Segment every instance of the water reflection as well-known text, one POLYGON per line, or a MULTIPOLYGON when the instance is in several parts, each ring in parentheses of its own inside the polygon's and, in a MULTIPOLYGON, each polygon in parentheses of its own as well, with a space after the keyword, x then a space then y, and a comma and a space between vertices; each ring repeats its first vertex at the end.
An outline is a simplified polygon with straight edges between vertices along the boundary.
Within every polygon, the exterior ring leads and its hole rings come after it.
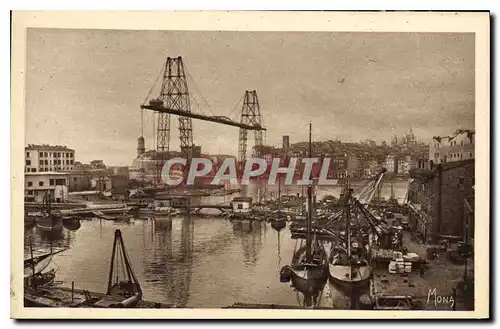
MULTIPOLYGON (((167 296, 169 302, 174 303, 180 307, 185 307, 189 298, 190 286, 192 277, 193 257, 194 231, 194 219, 187 215, 185 218, 177 219, 175 224, 180 224, 180 227, 174 225, 172 218, 156 218, 149 221, 150 227, 152 233, 150 242, 144 245, 143 260, 144 278, 146 282, 155 283, 159 283, 156 287, 162 296, 167 296), (180 229, 180 236, 177 234, 180 229)), ((143 225, 148 224, 145 221, 143 225)))
POLYGON ((244 263, 249 266, 254 266, 257 262, 260 251, 263 245, 262 238, 266 225, 259 220, 232 220, 234 237, 235 236, 240 239, 244 257, 244 263))

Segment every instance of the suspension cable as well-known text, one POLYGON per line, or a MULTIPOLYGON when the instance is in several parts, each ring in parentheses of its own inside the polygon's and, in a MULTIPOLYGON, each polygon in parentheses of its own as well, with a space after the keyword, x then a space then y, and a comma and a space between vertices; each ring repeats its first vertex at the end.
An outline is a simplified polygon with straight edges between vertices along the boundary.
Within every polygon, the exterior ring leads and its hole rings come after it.
MULTIPOLYGON (((242 102, 245 96, 244 94, 238 101, 235 105, 231 112, 229 113, 227 117, 231 119, 232 119, 231 116, 239 106, 242 102)), ((237 122, 238 122, 237 118, 236 120, 233 120, 237 122)))
POLYGON ((151 87, 147 95, 142 104, 143 105, 145 105, 151 94, 159 79, 161 75, 164 70, 165 65, 164 63, 161 67, 160 71, 154 83, 151 87))
MULTIPOLYGON (((187 65, 184 65, 184 69, 187 75, 190 79, 194 86, 196 91, 198 92, 205 103, 206 106, 213 116, 215 116, 210 106, 201 92, 197 85, 195 80, 194 80, 187 67, 187 65)), ((184 59, 184 64, 186 64, 186 62, 184 59)))

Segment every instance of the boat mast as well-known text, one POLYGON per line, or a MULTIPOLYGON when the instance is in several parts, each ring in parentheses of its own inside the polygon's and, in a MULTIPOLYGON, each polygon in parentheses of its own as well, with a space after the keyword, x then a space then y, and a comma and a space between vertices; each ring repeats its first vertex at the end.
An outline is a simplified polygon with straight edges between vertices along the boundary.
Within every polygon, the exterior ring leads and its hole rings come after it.
POLYGON ((350 231, 350 222, 351 218, 350 214, 351 206, 350 201, 351 203, 351 196, 348 178, 346 180, 346 227, 347 247, 349 265, 350 265, 351 252, 350 231))
MULTIPOLYGON (((308 189, 308 212, 307 219, 306 242, 306 260, 309 264, 311 261, 311 241, 312 219, 312 186, 313 185, 309 184, 308 189)), ((312 156, 312 140, 311 142, 312 136, 311 137, 312 128, 312 124, 310 121, 309 126, 309 158, 313 157, 312 156)))
POLYGON ((280 191, 281 184, 281 180, 282 179, 278 178, 278 217, 280 217, 281 205, 281 189, 280 191))
POLYGON ((30 240, 30 248, 31 260, 31 264, 33 275, 33 282, 32 280, 35 291, 37 288, 37 284, 35 274, 35 262, 33 254, 32 241, 31 237, 30 240))

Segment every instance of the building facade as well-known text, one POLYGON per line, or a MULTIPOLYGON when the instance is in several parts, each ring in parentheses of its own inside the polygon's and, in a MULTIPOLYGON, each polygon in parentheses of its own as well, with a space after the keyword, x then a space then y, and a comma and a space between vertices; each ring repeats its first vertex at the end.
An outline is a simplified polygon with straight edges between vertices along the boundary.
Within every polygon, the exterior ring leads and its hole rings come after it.
POLYGON ((464 239, 466 223, 469 228, 467 237, 473 237, 473 213, 466 211, 469 207, 474 209, 474 160, 472 159, 434 165, 432 162, 421 161, 417 168, 410 170, 410 181, 408 193, 408 204, 411 210, 409 216, 411 229, 425 242, 438 243, 440 239, 451 238, 464 239))
POLYGON ((39 145, 29 144, 25 149, 25 173, 46 172, 58 172, 71 171, 74 167, 75 151, 65 146, 55 145, 57 146, 45 145, 39 145))
POLYGON ((47 194, 53 202, 65 202, 68 198, 68 181, 66 173, 56 172, 30 172, 25 174, 25 198, 35 202, 43 202, 43 199, 47 194))
POLYGON ((429 160, 434 162, 436 164, 466 160, 470 159, 474 159, 475 139, 475 132, 471 130, 458 130, 451 136, 440 137, 438 136, 433 138, 429 146, 429 160))
POLYGON ((397 171, 397 160, 395 155, 387 155, 386 160, 385 158, 385 163, 384 167, 386 168, 388 174, 389 173, 396 173, 397 171))

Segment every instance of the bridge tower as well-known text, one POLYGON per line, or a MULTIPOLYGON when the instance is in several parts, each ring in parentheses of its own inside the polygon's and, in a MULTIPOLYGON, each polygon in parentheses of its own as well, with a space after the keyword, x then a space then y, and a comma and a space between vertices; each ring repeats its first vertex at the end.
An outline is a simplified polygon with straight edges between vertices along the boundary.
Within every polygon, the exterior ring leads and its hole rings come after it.
MULTIPOLYGON (((244 101, 243 103, 241 115, 241 123, 249 125, 261 125, 261 120, 260 107, 256 91, 254 90, 252 91, 245 91, 244 101)), ((238 162, 241 164, 245 162, 247 150, 247 140, 248 130, 246 129, 240 128, 239 133, 238 162)), ((263 144, 263 135, 262 130, 254 130, 255 148, 254 146, 253 155, 256 156, 260 156, 259 152, 263 144)))
MULTIPOLYGON (((166 62, 160 94, 159 100, 163 101, 164 107, 170 109, 191 112, 188 87, 182 57, 174 58, 168 57, 166 62)), ((168 159, 170 138, 170 118, 171 114, 163 112, 158 112, 157 137, 157 145, 156 149, 159 157, 157 163, 157 183, 161 183, 161 171, 164 163, 168 159)), ((193 145, 192 118, 183 116, 179 116, 180 147, 182 155, 186 158, 190 158, 191 152, 193 145)))

